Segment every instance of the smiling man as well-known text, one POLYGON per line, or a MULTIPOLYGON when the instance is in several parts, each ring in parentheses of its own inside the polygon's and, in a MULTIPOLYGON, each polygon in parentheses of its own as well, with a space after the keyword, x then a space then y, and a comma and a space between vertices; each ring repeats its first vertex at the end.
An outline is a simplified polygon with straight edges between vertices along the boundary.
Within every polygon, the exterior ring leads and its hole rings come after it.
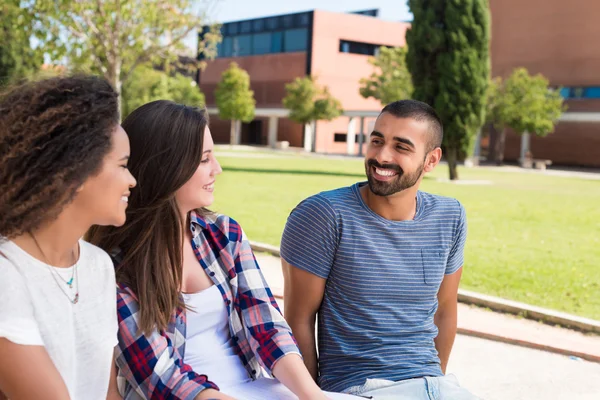
POLYGON ((301 202, 289 216, 283 236, 281 248, 285 281, 285 315, 299 344, 306 365, 324 390, 350 393, 380 399, 476 399, 465 389, 461 388, 453 375, 444 375, 456 333, 457 317, 457 292, 462 270, 467 223, 464 209, 457 200, 421 192, 419 187, 425 174, 432 171, 441 160, 442 124, 434 109, 424 103, 409 99, 387 104, 377 119, 367 147, 365 166, 368 181, 315 195, 301 202), (318 314, 318 360, 314 331, 318 314))

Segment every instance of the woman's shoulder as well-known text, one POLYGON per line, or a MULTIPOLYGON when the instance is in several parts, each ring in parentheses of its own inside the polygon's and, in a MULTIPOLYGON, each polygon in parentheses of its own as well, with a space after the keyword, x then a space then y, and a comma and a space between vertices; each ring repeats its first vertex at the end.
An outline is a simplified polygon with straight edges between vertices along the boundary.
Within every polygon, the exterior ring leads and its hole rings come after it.
POLYGON ((243 233, 240 224, 233 218, 227 215, 219 213, 207 212, 208 213, 197 214, 197 218, 203 222, 207 230, 213 234, 225 235, 230 241, 239 241, 242 237, 243 233))
POLYGON ((84 240, 80 240, 79 244, 81 249, 81 255, 86 258, 80 262, 93 264, 103 270, 112 270, 114 273, 114 266, 112 261, 109 255, 102 249, 84 240))

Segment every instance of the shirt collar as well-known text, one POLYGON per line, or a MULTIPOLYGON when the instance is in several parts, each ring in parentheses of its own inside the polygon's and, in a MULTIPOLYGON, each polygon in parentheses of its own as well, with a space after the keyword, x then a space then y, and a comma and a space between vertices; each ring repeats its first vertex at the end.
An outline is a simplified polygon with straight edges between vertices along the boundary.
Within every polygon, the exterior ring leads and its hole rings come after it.
POLYGON ((190 214, 190 229, 192 233, 192 236, 195 237, 199 234, 200 230, 205 229, 207 228, 207 224, 205 220, 195 211, 191 211, 190 214))

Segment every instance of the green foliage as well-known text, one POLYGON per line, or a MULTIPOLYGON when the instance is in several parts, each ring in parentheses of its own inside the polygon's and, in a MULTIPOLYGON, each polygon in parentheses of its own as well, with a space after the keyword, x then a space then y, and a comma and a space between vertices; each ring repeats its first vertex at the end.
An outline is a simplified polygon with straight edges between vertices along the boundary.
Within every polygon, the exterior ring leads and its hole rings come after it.
POLYGON ((219 113, 219 118, 223 120, 237 120, 245 122, 249 122, 254 119, 255 107, 256 102, 254 98, 254 93, 250 88, 250 79, 248 73, 237 65, 237 63, 231 63, 229 68, 223 72, 221 79, 215 91, 215 98, 219 113))
POLYGON ((503 83, 500 78, 496 78, 490 87, 488 105, 489 121, 501 128, 510 127, 517 133, 521 134, 528 132, 541 136, 545 136, 552 132, 561 115, 566 109, 559 91, 550 89, 548 80, 540 74, 531 77, 525 68, 517 68, 503 83))
POLYGON ((488 0, 432 0, 425 2, 421 0, 409 0, 409 5, 414 17, 412 25, 407 34, 408 51, 407 58, 408 68, 412 76, 414 88, 413 98, 426 102, 434 107, 444 123, 444 151, 450 166, 450 179, 457 179, 456 161, 463 158, 469 153, 472 141, 484 121, 487 89, 490 71, 489 51, 490 25, 488 0))
POLYGON ((205 99, 203 94, 199 89, 194 80, 177 73, 173 76, 169 76, 167 73, 152 68, 148 66, 142 66, 134 71, 132 78, 123 86, 122 101, 122 112, 123 118, 140 106, 149 102, 157 100, 171 100, 181 104, 185 104, 190 106, 203 107, 205 103, 205 99))
POLYGON ((33 33, 33 15, 29 7, 20 0, 3 0, 0 7, 0 86, 31 75, 36 72, 43 62, 43 55, 40 47, 32 48, 30 42, 30 38, 33 33))
MULTIPOLYGON (((37 38, 53 60, 60 60, 66 57, 72 69, 94 72, 103 75, 120 92, 122 83, 128 80, 137 66, 149 63, 153 65, 176 63, 179 55, 188 50, 183 41, 188 35, 201 29, 204 19, 202 12, 195 7, 196 2, 192 0, 99 0, 95 1, 79 0, 36 0, 34 10, 36 19, 40 28, 37 33, 37 38)), ((199 50, 204 50, 209 57, 214 55, 220 37, 214 28, 199 45, 199 50)))
POLYGON ((367 98, 372 97, 380 101, 384 105, 391 103, 398 100, 411 98, 413 90, 412 78, 406 64, 406 55, 407 51, 406 47, 389 48, 385 47, 381 47, 377 56, 369 58, 369 63, 375 67, 376 71, 371 74, 368 78, 362 78, 360 81, 361 86, 359 90, 362 97, 367 98))
POLYGON ((300 78, 296 78, 292 83, 286 84, 286 96, 283 100, 284 107, 290 110, 289 118, 294 121, 303 124, 307 124, 313 121, 322 120, 330 121, 340 116, 343 111, 340 101, 331 95, 327 87, 319 87, 313 77, 308 76, 300 78))

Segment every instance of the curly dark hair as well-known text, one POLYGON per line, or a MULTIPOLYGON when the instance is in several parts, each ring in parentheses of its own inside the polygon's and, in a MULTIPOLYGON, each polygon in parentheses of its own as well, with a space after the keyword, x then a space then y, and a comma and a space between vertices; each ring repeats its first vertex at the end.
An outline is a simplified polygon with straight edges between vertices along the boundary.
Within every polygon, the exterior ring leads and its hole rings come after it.
POLYGON ((104 156, 110 151, 112 133, 119 122, 118 95, 106 80, 91 75, 54 78, 22 84, 11 89, 0 96, 0 235, 10 238, 35 229, 41 224, 56 218, 67 204, 72 201, 79 186, 89 177, 100 171, 104 156))

